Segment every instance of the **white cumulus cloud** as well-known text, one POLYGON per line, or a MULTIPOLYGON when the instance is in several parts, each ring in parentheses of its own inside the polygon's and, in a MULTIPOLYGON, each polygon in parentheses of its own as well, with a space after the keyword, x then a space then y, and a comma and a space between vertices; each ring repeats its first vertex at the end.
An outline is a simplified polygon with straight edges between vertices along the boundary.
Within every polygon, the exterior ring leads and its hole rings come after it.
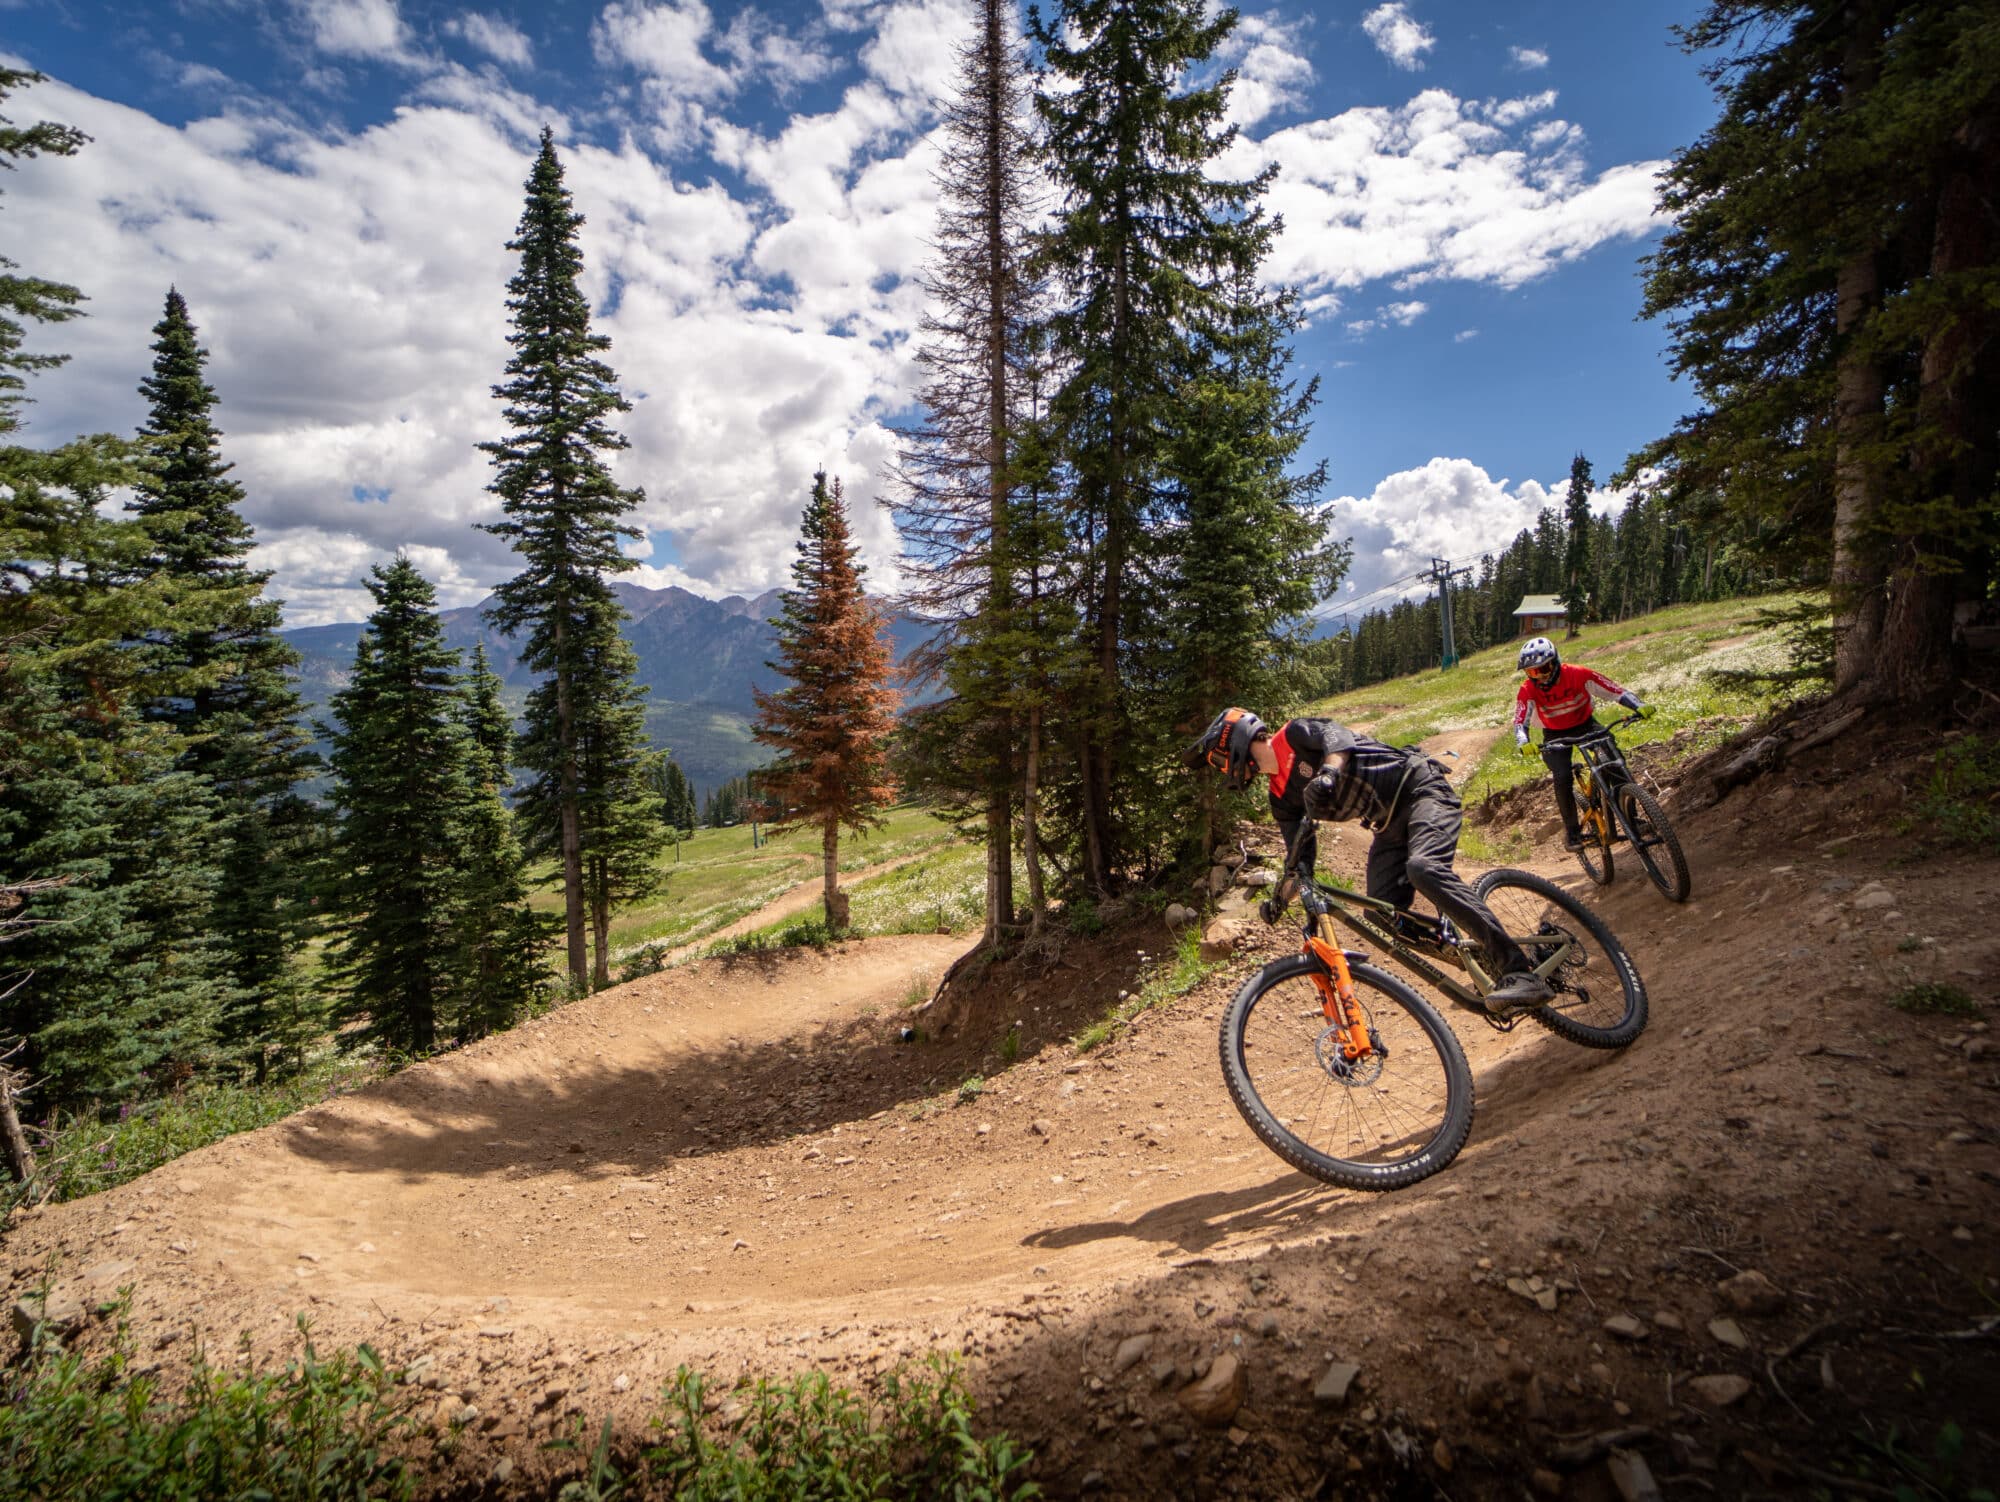
POLYGON ((1463 279, 1517 287, 1611 239, 1642 236, 1655 226, 1656 162, 1625 163, 1591 177, 1582 158, 1580 133, 1545 121, 1521 139, 1493 117, 1524 119, 1528 103, 1546 109, 1543 97, 1486 106, 1431 88, 1399 107, 1361 107, 1272 132, 1259 141, 1240 137, 1227 168, 1246 175, 1272 163, 1280 169, 1267 202, 1286 224, 1266 274, 1302 288, 1316 311, 1341 291, 1388 279, 1405 288, 1438 279, 1463 279))
POLYGON ((314 46, 326 54, 412 65, 417 61, 409 46, 409 33, 394 0, 300 0, 299 10, 314 46))
MULTIPOLYGON (((1344 496, 1333 502, 1339 528, 1353 536, 1356 565, 1341 591, 1323 606, 1321 614, 1339 614, 1342 599, 1355 600, 1427 565, 1433 557, 1445 557, 1459 564, 1475 563, 1481 554, 1503 550, 1523 528, 1532 527, 1543 506, 1561 505, 1568 479, 1547 483, 1531 478, 1515 483, 1504 477, 1496 479, 1471 459, 1435 457, 1422 466, 1386 475, 1368 496, 1344 496)), ((1617 513, 1628 499, 1622 491, 1598 490, 1590 498, 1594 513, 1617 513)), ((1382 608, 1379 599, 1366 608, 1382 608)))
POLYGON ((1435 38, 1427 28, 1411 16, 1406 6, 1398 0, 1391 0, 1364 15, 1362 29, 1385 58, 1400 68, 1413 71, 1423 68, 1423 55, 1435 45, 1435 38))
POLYGON ((516 67, 524 67, 532 62, 532 45, 525 33, 505 19, 478 12, 468 12, 447 20, 442 27, 446 34, 457 37, 498 62, 516 67))
POLYGON ((1515 66, 1524 71, 1534 71, 1547 67, 1550 60, 1550 54, 1544 49, 1519 46, 1510 47, 1510 59, 1515 66))

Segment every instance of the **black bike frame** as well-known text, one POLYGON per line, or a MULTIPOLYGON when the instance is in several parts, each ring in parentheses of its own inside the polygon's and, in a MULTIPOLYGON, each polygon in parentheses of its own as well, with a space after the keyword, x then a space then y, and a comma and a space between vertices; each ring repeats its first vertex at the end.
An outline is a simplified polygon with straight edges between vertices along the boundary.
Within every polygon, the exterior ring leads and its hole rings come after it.
MULTIPOLYGON (((1297 847, 1312 824, 1310 820, 1301 823, 1299 836, 1287 858, 1287 877, 1300 881, 1300 898, 1309 918, 1304 932, 1331 944, 1333 936, 1318 931, 1324 919, 1334 920, 1393 955, 1402 965, 1436 987, 1456 1004, 1494 1023, 1480 999, 1496 986, 1496 980, 1487 974, 1473 946, 1457 936, 1449 946, 1452 958, 1446 962, 1463 969, 1472 981, 1471 987, 1448 975, 1386 925, 1389 918, 1398 914, 1442 945, 1444 941, 1436 918, 1397 908, 1393 903, 1364 894, 1320 885, 1315 876, 1297 867, 1297 847)), ((1569 957, 1573 941, 1566 941, 1547 952, 1533 969, 1546 982, 1569 957)), ((1517 944, 1542 943, 1544 935, 1512 936, 1517 944)))

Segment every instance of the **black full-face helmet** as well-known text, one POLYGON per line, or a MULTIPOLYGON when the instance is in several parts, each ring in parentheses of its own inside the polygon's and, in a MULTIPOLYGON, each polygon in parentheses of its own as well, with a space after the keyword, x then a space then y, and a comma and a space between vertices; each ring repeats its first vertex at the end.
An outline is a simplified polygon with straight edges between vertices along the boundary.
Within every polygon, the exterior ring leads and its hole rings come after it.
POLYGON ((1223 773, 1230 788, 1241 789, 1248 785, 1256 769, 1250 747, 1265 730, 1263 723, 1255 714, 1239 707, 1231 707, 1218 714, 1191 749, 1189 758, 1192 764, 1205 765, 1223 773))

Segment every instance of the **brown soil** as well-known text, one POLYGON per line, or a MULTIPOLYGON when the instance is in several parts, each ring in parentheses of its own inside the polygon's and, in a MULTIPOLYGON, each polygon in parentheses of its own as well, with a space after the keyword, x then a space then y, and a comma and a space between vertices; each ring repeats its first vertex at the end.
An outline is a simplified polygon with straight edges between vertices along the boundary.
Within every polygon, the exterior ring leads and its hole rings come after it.
MULTIPOLYGON (((1887 828, 1910 757, 1878 735, 1865 756, 1829 747, 1683 821, 1696 893, 1677 908, 1632 876, 1587 894, 1639 960, 1653 1003, 1649 1030, 1623 1054, 1591 1054, 1528 1026, 1506 1036, 1454 1012, 1479 1080, 1472 1141, 1448 1172, 1389 1197, 1334 1192, 1285 1168, 1237 1118, 1216 1068, 1216 1023, 1233 987, 1297 933, 1260 929, 1225 971, 1082 1058, 1064 1040, 1111 1004, 1169 939, 1156 919, 1071 943, 1057 964, 988 968, 948 1040, 899 1042, 914 976, 937 976, 966 941, 914 936, 687 967, 630 983, 265 1130, 209 1147, 121 1189, 16 1219, 3 1252, 16 1297, 59 1257, 58 1284, 84 1293, 134 1283, 133 1331, 144 1360, 172 1360, 195 1331, 215 1350, 284 1351, 301 1310, 321 1345, 368 1339, 393 1363, 420 1362, 439 1417, 476 1407, 455 1472, 471 1488, 509 1457, 517 1486, 561 1463, 539 1447, 581 1413, 612 1416, 636 1439, 662 1380, 684 1361, 720 1380, 820 1367, 854 1382, 933 1349, 962 1352, 987 1415, 1038 1450, 1036 1475, 1051 1496, 1283 1498, 1356 1494, 1615 1497, 1606 1433, 1674 1495, 1785 1495, 1859 1463, 1870 1438, 1924 1454, 1945 1419, 1969 1430, 1969 1467, 1993 1476, 2000 1065, 1983 1023, 1893 1010, 1887 1000, 1914 979, 1962 986, 1990 1010, 2000 963, 2000 864, 1924 852, 1887 828), (1243 1402, 1211 1429, 1192 1418, 1178 1394, 1225 1353, 1241 1362, 1243 1402), (1723 1281, 1752 1270, 1774 1287, 1756 1313, 1735 1308, 1723 1281), (1314 1398, 1330 1362, 1361 1369, 1344 1402, 1314 1398), (996 1049, 1017 1022, 1022 1058, 1004 1069, 996 1049), (1728 1404, 1712 1375, 1748 1381, 1728 1404)), ((1354 873, 1365 845, 1351 830, 1322 859, 1354 873)), ((1576 888, 1581 878, 1546 844, 1534 863, 1576 888)))

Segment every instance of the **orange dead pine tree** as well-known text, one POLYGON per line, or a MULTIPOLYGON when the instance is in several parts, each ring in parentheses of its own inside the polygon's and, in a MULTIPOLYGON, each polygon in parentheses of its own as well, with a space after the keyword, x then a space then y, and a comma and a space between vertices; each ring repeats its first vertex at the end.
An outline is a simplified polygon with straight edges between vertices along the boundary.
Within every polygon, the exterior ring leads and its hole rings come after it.
POLYGON ((848 899, 838 888, 838 835, 842 825, 857 834, 883 823, 880 813, 896 793, 888 768, 888 742, 895 725, 896 695, 886 684, 892 660, 881 613, 865 594, 840 483, 819 471, 804 516, 792 574, 795 587, 782 593, 777 660, 766 664, 790 682, 777 693, 757 692, 756 740, 778 752, 777 761, 756 775, 756 785, 772 812, 774 829, 819 826, 823 839, 825 908, 828 925, 837 930, 848 926, 848 899))

